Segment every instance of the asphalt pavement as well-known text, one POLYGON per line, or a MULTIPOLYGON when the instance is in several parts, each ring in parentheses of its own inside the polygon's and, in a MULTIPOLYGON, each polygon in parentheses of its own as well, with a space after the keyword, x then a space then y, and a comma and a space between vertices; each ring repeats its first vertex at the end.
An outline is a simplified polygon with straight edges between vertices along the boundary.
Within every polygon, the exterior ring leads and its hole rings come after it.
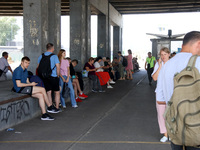
POLYGON ((113 85, 114 89, 105 89, 106 93, 94 93, 88 94, 89 98, 80 103, 78 103, 79 107, 75 109, 68 104, 66 110, 65 108, 62 113, 51 115, 56 118, 54 121, 41 121, 39 116, 31 120, 22 123, 13 127, 15 131, 0 131, 0 150, 170 150, 170 143, 160 143, 159 140, 162 136, 159 132, 155 103, 155 96, 154 92, 156 83, 155 82, 150 86, 147 78, 146 71, 140 71, 133 74, 133 81, 117 81, 116 85, 113 85))

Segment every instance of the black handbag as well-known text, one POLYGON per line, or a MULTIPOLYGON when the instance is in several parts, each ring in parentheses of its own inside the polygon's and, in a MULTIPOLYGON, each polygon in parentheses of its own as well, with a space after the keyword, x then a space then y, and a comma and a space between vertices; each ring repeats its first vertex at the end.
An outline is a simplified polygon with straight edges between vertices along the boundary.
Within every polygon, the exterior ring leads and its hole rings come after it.
POLYGON ((70 88, 69 88, 67 83, 65 82, 64 81, 62 93, 63 98, 68 98, 70 94, 70 88))

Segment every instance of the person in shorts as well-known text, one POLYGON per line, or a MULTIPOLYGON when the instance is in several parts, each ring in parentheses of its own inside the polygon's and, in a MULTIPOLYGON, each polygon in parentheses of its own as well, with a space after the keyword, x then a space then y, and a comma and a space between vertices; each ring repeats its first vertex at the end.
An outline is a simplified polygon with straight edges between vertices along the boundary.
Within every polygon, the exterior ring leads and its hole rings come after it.
POLYGON ((28 78, 28 73, 27 69, 30 64, 30 59, 26 56, 21 59, 21 65, 14 70, 12 79, 14 86, 13 90, 18 93, 25 94, 27 94, 35 98, 37 98, 39 99, 39 103, 42 113, 41 121, 42 120, 54 120, 54 118, 50 116, 50 115, 46 113, 46 109, 45 102, 49 108, 51 106, 48 99, 45 89, 42 87, 35 86, 38 84, 34 82, 30 82, 28 78))
MULTIPOLYGON (((43 81, 45 88, 46 89, 48 98, 51 105, 51 106, 47 108, 47 111, 51 113, 58 113, 62 110, 59 109, 60 97, 59 77, 60 71, 60 62, 57 55, 53 55, 50 57, 50 61, 51 67, 50 65, 52 71, 51 76, 50 78, 41 78, 43 81), (53 105, 52 100, 52 91, 54 91, 55 101, 56 106, 53 105)), ((43 54, 46 56, 47 56, 51 55, 54 51, 54 45, 52 43, 48 43, 46 46, 47 51, 43 54)), ((38 67, 42 58, 42 55, 40 55, 38 59, 38 67)))

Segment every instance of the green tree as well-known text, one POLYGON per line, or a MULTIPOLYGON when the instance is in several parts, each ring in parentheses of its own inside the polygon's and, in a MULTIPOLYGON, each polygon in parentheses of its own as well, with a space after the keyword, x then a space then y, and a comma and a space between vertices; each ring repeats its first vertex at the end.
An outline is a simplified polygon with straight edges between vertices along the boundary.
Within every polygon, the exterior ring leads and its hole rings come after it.
POLYGON ((16 36, 17 32, 20 28, 16 23, 16 18, 12 17, 0 17, 0 45, 2 46, 6 46, 6 42, 9 41, 11 41, 15 39, 15 34, 16 36))

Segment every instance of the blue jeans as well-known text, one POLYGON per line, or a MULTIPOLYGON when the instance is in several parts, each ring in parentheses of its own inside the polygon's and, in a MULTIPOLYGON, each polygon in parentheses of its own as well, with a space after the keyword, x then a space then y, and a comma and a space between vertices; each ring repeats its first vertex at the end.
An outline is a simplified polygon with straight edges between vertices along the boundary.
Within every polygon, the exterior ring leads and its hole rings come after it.
MULTIPOLYGON (((71 80, 72 79, 69 79, 68 86, 70 90, 70 97, 72 106, 78 105, 77 104, 75 99, 75 95, 73 87, 71 80)), ((60 98, 62 106, 66 106, 65 101, 65 100, 62 96, 63 85, 64 83, 61 77, 60 78, 60 85, 61 87, 60 98)), ((66 81, 67 77, 67 76, 63 76, 63 77, 66 81)))
MULTIPOLYGON (((183 146, 177 145, 176 145, 171 142, 171 149, 174 150, 183 150, 183 146)), ((185 149, 186 150, 200 150, 200 148, 198 148, 186 146, 185 149)))

